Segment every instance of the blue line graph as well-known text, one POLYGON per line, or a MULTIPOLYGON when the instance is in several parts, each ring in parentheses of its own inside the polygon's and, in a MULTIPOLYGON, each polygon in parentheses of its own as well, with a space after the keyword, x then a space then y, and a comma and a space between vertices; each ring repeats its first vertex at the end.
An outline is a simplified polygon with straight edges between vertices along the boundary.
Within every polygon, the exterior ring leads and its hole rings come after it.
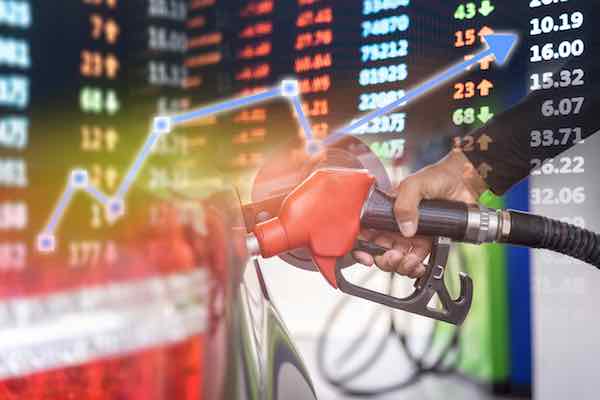
POLYGON ((116 197, 123 198, 129 190, 134 181, 142 167, 144 162, 148 157, 151 153, 153 147, 160 137, 162 133, 152 132, 148 137, 141 151, 138 155, 136 159, 122 182, 117 190, 116 197))
POLYGON ((91 185, 89 185, 83 190, 87 193, 94 199, 101 204, 104 205, 108 204, 110 200, 109 197, 97 188, 91 185))
POLYGON ((177 126, 199 119, 274 99, 282 96, 291 103, 307 143, 306 150, 312 153, 320 151, 322 145, 328 146, 377 117, 387 114, 465 72, 471 67, 487 57, 494 55, 498 64, 504 64, 519 38, 513 34, 493 34, 485 37, 488 47, 469 60, 457 64, 453 66, 410 91, 402 98, 373 112, 368 114, 336 131, 321 143, 315 140, 310 122, 303 110, 298 81, 291 79, 283 80, 280 85, 260 93, 238 98, 199 108, 173 116, 161 116, 154 118, 151 131, 144 144, 113 197, 109 196, 90 183, 87 171, 82 169, 75 169, 71 171, 67 184, 46 226, 37 237, 37 250, 43 253, 53 252, 56 248, 56 230, 70 203, 78 191, 83 191, 103 206, 108 220, 113 222, 125 214, 125 197, 146 161, 151 154, 154 146, 163 135, 167 135, 177 126))
POLYGON ((57 206, 51 216, 50 221, 48 225, 48 230, 54 230, 58 224, 66 208, 69 204, 72 198, 75 191, 71 184, 69 183, 66 189, 61 197, 57 206))
POLYGON ((196 109, 174 116, 161 116, 154 118, 152 129, 141 149, 113 197, 109 196, 89 182, 87 171, 80 169, 74 169, 70 174, 69 180, 47 224, 37 238, 37 248, 39 252, 48 253, 56 250, 56 239, 55 232, 70 203, 78 191, 83 191, 105 207, 107 219, 113 221, 121 217, 125 212, 124 200, 145 162, 151 154, 154 146, 162 136, 170 133, 176 126, 213 115, 281 97, 287 98, 293 106, 300 124, 308 141, 312 142, 313 135, 311 126, 302 108, 298 82, 294 80, 283 80, 279 86, 253 95, 234 99, 196 109))
POLYGON ((297 96, 292 98, 292 104, 296 112, 297 117, 302 128, 305 134, 307 141, 310 142, 313 140, 313 134, 311 125, 308 119, 302 109, 301 99, 297 96))

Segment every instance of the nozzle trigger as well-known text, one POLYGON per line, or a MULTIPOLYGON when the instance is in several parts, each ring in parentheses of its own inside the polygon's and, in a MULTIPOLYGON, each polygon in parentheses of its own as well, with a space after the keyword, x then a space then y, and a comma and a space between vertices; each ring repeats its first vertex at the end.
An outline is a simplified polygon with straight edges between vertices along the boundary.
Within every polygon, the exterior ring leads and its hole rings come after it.
POLYGON ((473 293, 473 284, 471 278, 465 274, 460 273, 460 282, 461 288, 458 298, 452 299, 444 282, 444 276, 450 248, 451 240, 443 237, 434 237, 432 251, 425 275, 415 282, 415 289, 412 294, 404 298, 399 298, 352 284, 343 276, 340 265, 335 269, 338 288, 345 293, 371 301, 400 310, 424 316, 456 325, 462 324, 470 309, 473 293), (441 309, 430 308, 429 303, 436 293, 442 305, 441 309))
POLYGON ((353 250, 354 251, 360 251, 365 252, 373 256, 380 256, 389 250, 388 248, 381 246, 371 242, 358 239, 353 250))

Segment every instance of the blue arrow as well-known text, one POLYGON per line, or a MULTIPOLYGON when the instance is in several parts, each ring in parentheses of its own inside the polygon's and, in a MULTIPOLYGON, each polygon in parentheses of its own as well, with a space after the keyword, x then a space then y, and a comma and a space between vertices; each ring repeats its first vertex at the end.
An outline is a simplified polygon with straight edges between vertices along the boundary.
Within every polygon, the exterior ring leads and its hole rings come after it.
POLYGON ((491 34, 484 37, 487 44, 486 49, 477 54, 471 59, 457 64, 453 66, 408 92, 401 98, 379 109, 365 115, 356 121, 338 130, 324 140, 322 144, 329 145, 334 143, 344 136, 353 132, 373 119, 387 114, 443 84, 463 74, 467 69, 488 57, 494 55, 495 61, 498 65, 503 65, 508 59, 511 52, 517 43, 519 37, 515 34, 508 34, 491 34))

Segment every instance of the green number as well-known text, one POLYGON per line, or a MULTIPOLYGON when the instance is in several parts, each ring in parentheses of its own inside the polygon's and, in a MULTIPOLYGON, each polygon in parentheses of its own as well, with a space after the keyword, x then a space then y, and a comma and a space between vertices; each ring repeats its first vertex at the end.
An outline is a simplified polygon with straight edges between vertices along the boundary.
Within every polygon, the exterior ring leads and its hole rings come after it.
POLYGON ((80 108, 83 112, 88 113, 98 114, 105 112, 112 116, 120 110, 120 103, 117 94, 114 90, 107 90, 105 94, 102 89, 91 87, 83 87, 80 92, 80 108))
POLYGON ((454 14, 454 18, 460 20, 466 19, 465 18, 465 6, 461 4, 461 5, 458 6, 454 14))
POLYGON ((465 109, 457 109, 453 114, 453 123, 458 126, 469 124, 473 124, 475 121, 475 108, 467 108, 465 109))
POLYGON ((405 139, 395 139, 381 142, 373 142, 370 146, 373 153, 377 155, 380 159, 385 160, 390 160, 397 159, 401 158, 404 154, 405 146, 405 139))
POLYGON ((475 4, 476 3, 468 3, 466 6, 466 18, 469 19, 470 19, 474 18, 477 14, 477 8, 475 4))
POLYGON ((80 107, 83 112, 90 113, 98 113, 102 112, 103 105, 102 104, 102 94, 101 90, 96 88, 85 87, 80 90, 80 107))
POLYGON ((467 3, 458 5, 457 9, 456 9, 454 14, 454 18, 460 20, 469 19, 473 19, 477 14, 477 7, 475 3, 471 2, 467 3))

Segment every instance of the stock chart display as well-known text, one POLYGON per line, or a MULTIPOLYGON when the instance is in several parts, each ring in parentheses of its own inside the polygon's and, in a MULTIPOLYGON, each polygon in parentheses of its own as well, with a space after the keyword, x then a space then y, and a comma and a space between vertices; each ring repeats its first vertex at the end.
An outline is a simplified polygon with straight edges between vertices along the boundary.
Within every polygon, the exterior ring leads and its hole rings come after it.
POLYGON ((151 116, 188 107, 190 100, 184 90, 187 10, 186 2, 99 0, 56 2, 1 0, 0 5, 0 233, 0 328, 3 338, 0 353, 0 399, 93 398, 198 398, 201 388, 202 334, 206 329, 208 272, 197 265, 205 262, 188 245, 179 222, 185 212, 196 213, 185 199, 167 201, 166 187, 177 187, 186 177, 177 163, 187 161, 180 157, 203 146, 202 137, 168 138, 153 148, 153 161, 145 171, 145 183, 129 192, 127 218, 115 223, 95 199, 84 193, 75 194, 56 224, 56 252, 40 257, 34 238, 46 227, 73 170, 86 170, 86 178, 99 191, 111 194, 118 189, 137 150, 147 135, 151 116), (178 158, 176 165, 166 161, 175 154, 178 158))
MULTIPOLYGON (((473 64, 468 72, 404 106, 372 119, 353 131, 389 166, 416 167, 436 161, 455 145, 466 151, 493 149, 494 142, 481 127, 533 94, 539 101, 525 121, 506 121, 506 129, 522 129, 533 150, 582 142, 594 129, 584 123, 584 104, 594 96, 593 70, 592 3, 584 0, 451 0, 72 0, 66 1, 0 0, 0 268, 1 328, 36 328, 36 315, 49 306, 36 296, 63 292, 64 309, 83 313, 67 300, 77 297, 101 298, 94 285, 143 278, 149 281, 120 284, 112 288, 123 301, 110 307, 133 307, 132 293, 152 291, 152 279, 174 280, 190 291, 208 279, 187 250, 174 251, 183 235, 177 224, 200 219, 199 201, 223 178, 237 182, 262 164, 276 146, 296 140, 301 152, 306 138, 294 106, 283 97, 181 122, 172 133, 149 141, 155 117, 181 114, 218 101, 260 94, 288 79, 297 80, 302 109, 317 141, 324 140, 339 127, 400 99, 430 76, 456 63, 469 60, 485 48, 484 36, 497 32, 516 32, 521 40, 508 66, 497 68, 491 55, 473 64), (86 190, 70 190, 80 184, 86 190)), ((586 225, 588 191, 598 183, 586 157, 576 153, 551 159, 532 158, 531 206, 558 210, 571 223, 586 225)), ((47 354, 21 351, 10 364, 0 364, 0 381, 43 370, 94 361, 85 374, 91 381, 114 368, 95 361, 106 355, 134 351, 140 344, 116 334, 102 347, 102 338, 84 331, 94 345, 79 341, 71 363, 55 351, 47 354)), ((173 335, 192 348, 200 345, 192 339, 205 328, 200 319, 184 314, 184 328, 173 335)), ((143 342, 158 346, 170 342, 158 327, 164 322, 148 321, 150 336, 143 342)), ((140 382, 153 382, 152 368, 141 361, 135 366, 140 382)), ((142 314, 162 303, 160 298, 134 311, 142 314)), ((475 166, 484 178, 493 171, 489 164, 475 166)), ((194 300, 195 308, 186 312, 201 314, 203 305, 194 300)), ((42 384, 30 398, 42 397, 42 384)), ((69 379, 68 375, 38 379, 69 379)), ((81 399, 91 395, 81 388, 81 399)))

